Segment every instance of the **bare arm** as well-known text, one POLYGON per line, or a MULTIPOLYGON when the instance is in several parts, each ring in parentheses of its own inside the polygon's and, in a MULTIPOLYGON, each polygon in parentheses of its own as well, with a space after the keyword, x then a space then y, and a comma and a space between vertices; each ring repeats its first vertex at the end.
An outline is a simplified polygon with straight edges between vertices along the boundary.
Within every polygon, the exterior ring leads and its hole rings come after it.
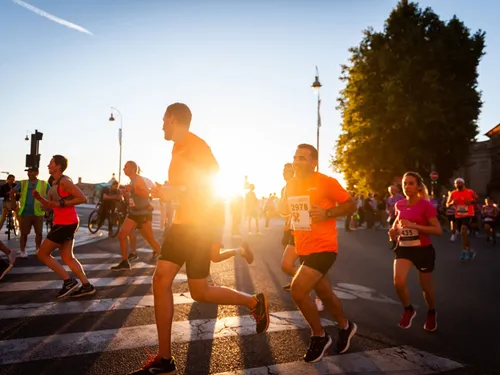
POLYGON ((65 202, 65 206, 74 206, 85 203, 87 199, 84 194, 71 180, 67 178, 63 178, 60 182, 60 185, 63 190, 69 193, 72 197, 72 199, 66 199, 65 202))
POLYGON ((105 193, 103 195, 103 200, 120 200, 121 198, 121 196, 119 195, 113 195, 105 193))
POLYGON ((447 203, 446 201, 446 206, 447 208, 453 205, 454 204, 454 200, 452 200, 452 192, 449 192, 448 194, 447 203))
POLYGON ((356 204, 356 203, 352 197, 350 197, 344 202, 337 205, 339 206, 334 207, 329 210, 331 214, 332 217, 341 217, 351 215, 355 213, 357 209, 356 204))

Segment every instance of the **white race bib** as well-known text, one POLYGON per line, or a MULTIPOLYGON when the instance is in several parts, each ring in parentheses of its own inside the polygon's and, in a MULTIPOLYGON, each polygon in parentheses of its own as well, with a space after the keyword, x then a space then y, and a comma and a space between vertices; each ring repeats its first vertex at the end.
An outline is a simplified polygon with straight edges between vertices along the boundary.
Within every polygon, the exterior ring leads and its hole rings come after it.
POLYGON ((491 217, 485 217, 484 220, 484 222, 492 222, 493 220, 493 218, 491 217))
POLYGON ((404 247, 412 247, 419 246, 422 244, 421 243, 418 230, 414 229, 406 228, 401 228, 400 231, 399 242, 399 246, 404 247))
POLYGON ((464 205, 460 205, 458 206, 457 207, 457 214, 462 215, 467 215, 469 211, 468 208, 468 206, 464 205))
POLYGON ((129 207, 135 207, 135 203, 133 199, 134 198, 129 198, 129 207))
POLYGON ((311 220, 310 216, 309 211, 311 207, 310 200, 310 196, 295 196, 290 198, 289 196, 288 201, 291 213, 291 229, 299 231, 311 231, 311 220))

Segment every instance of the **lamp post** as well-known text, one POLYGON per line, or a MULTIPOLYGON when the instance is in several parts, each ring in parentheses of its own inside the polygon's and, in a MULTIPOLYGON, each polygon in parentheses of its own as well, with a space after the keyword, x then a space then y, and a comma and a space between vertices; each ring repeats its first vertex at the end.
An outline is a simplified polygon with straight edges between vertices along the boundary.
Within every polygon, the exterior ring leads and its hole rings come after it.
POLYGON ((320 109, 321 100, 320 97, 320 89, 322 85, 319 81, 319 73, 317 65, 316 67, 316 74, 315 79, 311 87, 312 87, 317 94, 317 144, 318 158, 317 171, 319 171, 319 137, 321 124, 320 109))
POLYGON ((120 120, 120 126, 118 136, 120 149, 119 154, 119 172, 118 170, 119 178, 118 180, 120 184, 121 182, 122 161, 122 140, 123 120, 122 115, 120 111, 116 108, 115 107, 111 107, 111 112, 109 120, 109 121, 114 123, 115 119, 113 115, 113 111, 114 111, 119 114, 120 120))

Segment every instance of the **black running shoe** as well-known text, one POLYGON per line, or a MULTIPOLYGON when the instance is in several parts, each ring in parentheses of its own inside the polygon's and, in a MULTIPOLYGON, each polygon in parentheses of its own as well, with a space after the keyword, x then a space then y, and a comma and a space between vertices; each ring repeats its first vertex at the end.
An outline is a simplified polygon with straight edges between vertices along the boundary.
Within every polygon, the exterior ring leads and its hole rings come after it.
POLYGON ((13 264, 10 264, 6 262, 2 259, 0 257, 0 280, 13 268, 13 264))
POLYGON ((58 294, 57 297, 58 299, 62 299, 66 297, 75 291, 78 287, 79 283, 74 279, 69 279, 71 280, 64 281, 62 288, 58 294))
POLYGON ((130 262, 127 260, 122 260, 117 266, 113 266, 109 268, 114 271, 130 270, 131 268, 130 262))
POLYGON ((269 326, 269 312, 268 299, 267 295, 263 293, 260 293, 253 296, 257 301, 257 306, 252 310, 250 310, 251 313, 256 322, 256 332, 259 334, 266 332, 269 326))
POLYGON ((129 373, 128 375, 149 375, 156 374, 169 375, 173 375, 177 374, 177 370, 175 364, 173 356, 170 360, 165 360, 158 355, 153 359, 146 363, 142 368, 135 371, 129 373))
POLYGON ((128 261, 131 262, 136 260, 139 259, 138 255, 135 253, 130 253, 128 257, 128 261))
POLYGON ((305 355, 304 356, 304 361, 312 363, 320 361, 323 357, 326 351, 332 344, 332 340, 330 336, 325 332, 325 337, 317 336, 311 336, 309 346, 305 355))
POLYGON ((338 353, 341 354, 345 353, 349 348, 350 346, 350 342, 352 338, 356 333, 357 332, 357 328, 356 324, 351 322, 352 321, 348 321, 348 327, 345 329, 340 329, 339 332, 339 336, 337 346, 338 353))
POLYGON ((74 298, 76 298, 88 295, 92 295, 96 293, 96 289, 90 284, 86 285, 88 286, 83 285, 69 297, 74 298))

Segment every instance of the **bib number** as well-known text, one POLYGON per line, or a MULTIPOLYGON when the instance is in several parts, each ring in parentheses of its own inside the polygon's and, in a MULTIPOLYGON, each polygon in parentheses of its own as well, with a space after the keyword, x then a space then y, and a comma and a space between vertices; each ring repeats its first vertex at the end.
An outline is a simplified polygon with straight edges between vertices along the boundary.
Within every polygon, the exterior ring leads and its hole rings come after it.
POLYGON ((311 206, 309 196, 296 196, 294 197, 289 197, 288 201, 291 213, 291 229, 299 231, 311 231, 311 219, 309 214, 309 210, 311 206))
POLYGON ((457 215, 463 216, 467 216, 469 211, 468 208, 468 206, 464 205, 460 205, 458 206, 457 207, 457 215))
POLYGON ((404 247, 412 247, 421 246, 421 243, 418 230, 414 229, 406 228, 402 228, 400 231, 399 242, 399 246, 404 247))

